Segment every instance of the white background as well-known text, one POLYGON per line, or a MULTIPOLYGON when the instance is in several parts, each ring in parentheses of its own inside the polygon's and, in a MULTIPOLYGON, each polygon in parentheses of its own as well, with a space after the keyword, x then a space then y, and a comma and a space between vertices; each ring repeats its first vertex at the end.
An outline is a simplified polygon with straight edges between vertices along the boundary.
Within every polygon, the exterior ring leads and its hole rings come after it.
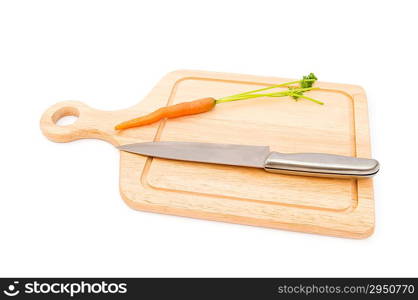
POLYGON ((1 105, 0 206, 0 276, 418 276, 418 239, 417 154, 418 85, 417 38, 418 21, 416 1, 177 1, 0 1, 0 101, 1 105), (108 144, 93 139, 64 144, 50 143, 39 131, 39 117, 53 103, 64 100, 80 100, 98 109, 113 110, 128 107, 141 100, 164 74, 177 69, 193 69, 295 78, 312 70, 323 81, 358 84, 366 89, 369 101, 373 156, 381 161, 383 168, 375 179, 376 227, 374 235, 365 240, 354 240, 198 220, 134 211, 127 207, 119 197, 118 184, 119 158, 117 150, 108 144))

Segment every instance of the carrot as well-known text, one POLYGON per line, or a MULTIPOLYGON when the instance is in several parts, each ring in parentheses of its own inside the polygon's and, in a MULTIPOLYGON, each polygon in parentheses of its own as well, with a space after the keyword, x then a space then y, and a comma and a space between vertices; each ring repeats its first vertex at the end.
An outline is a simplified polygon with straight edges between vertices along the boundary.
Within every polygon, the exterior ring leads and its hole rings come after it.
POLYGON ((165 118, 175 118, 188 115, 197 114, 209 111, 213 109, 216 103, 214 98, 209 97, 188 102, 184 102, 177 104, 160 108, 155 111, 143 116, 130 120, 121 123, 115 126, 115 130, 120 130, 151 124, 165 118))
POLYGON ((115 130, 120 130, 151 124, 166 118, 175 118, 183 116, 202 113, 212 110, 216 104, 263 97, 285 97, 289 96, 296 100, 301 98, 323 105, 324 103, 318 100, 305 96, 304 93, 311 90, 320 89, 312 86, 318 78, 312 73, 299 80, 273 85, 258 89, 216 99, 211 97, 199 99, 189 102, 185 102, 161 108, 144 116, 123 122, 115 126, 115 130), (286 90, 278 91, 271 93, 259 93, 275 88, 287 88, 286 90), (297 84, 300 86, 293 86, 297 84))

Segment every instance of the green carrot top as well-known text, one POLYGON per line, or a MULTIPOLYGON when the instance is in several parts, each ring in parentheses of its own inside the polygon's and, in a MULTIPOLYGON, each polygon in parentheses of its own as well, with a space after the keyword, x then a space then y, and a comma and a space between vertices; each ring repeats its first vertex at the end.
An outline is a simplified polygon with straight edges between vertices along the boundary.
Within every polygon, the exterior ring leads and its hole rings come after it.
POLYGON ((320 101, 304 95, 305 92, 312 90, 319 89, 312 86, 318 78, 312 73, 308 75, 301 78, 303 79, 298 80, 270 86, 233 95, 220 98, 216 100, 216 104, 233 101, 245 100, 246 99, 262 97, 280 97, 291 96, 296 100, 301 98, 323 105, 324 103, 320 101), (271 93, 259 93, 261 92, 280 87, 288 87, 288 89, 284 91, 275 92, 271 93))

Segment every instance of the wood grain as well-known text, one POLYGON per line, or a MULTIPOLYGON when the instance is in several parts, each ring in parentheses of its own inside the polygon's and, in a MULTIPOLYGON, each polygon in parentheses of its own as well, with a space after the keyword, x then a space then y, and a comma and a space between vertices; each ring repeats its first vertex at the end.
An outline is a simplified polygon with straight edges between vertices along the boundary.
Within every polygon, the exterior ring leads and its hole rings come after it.
MULTIPOLYGON (((296 102, 291 98, 265 99, 261 98, 220 104, 208 113, 167 120, 154 124, 118 132, 113 129, 115 124, 150 112, 162 106, 209 96, 215 98, 287 81, 291 79, 184 70, 168 73, 142 102, 128 109, 117 111, 102 111, 93 109, 80 102, 72 101, 61 102, 48 109, 41 118, 41 129, 48 138, 57 142, 66 142, 82 138, 95 138, 105 140, 115 145, 149 141, 181 141, 268 145, 275 151, 286 152, 320 152, 370 158, 370 142, 368 124, 367 102, 364 90, 360 86, 318 82, 321 90, 308 92, 311 96, 326 102, 324 106, 302 100, 296 102), (66 114, 80 117, 76 123, 66 126, 59 126, 54 123, 66 114)), ((353 238, 363 238, 370 235, 374 228, 374 207, 372 179, 334 179, 272 174, 257 169, 155 159, 128 153, 121 151, 120 170, 120 189, 122 197, 130 207, 141 210, 221 221, 353 238)))

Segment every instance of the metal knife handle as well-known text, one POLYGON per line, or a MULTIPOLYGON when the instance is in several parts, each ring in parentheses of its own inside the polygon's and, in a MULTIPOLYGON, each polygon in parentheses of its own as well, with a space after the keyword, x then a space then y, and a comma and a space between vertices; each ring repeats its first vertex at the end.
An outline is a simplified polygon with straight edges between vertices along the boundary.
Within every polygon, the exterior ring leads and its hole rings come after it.
POLYGON ((266 158, 264 169, 269 172, 309 176, 332 177, 362 178, 374 176, 379 170, 379 164, 377 160, 344 156, 318 153, 301 153, 289 154, 285 153, 271 152, 267 159, 266 158))

